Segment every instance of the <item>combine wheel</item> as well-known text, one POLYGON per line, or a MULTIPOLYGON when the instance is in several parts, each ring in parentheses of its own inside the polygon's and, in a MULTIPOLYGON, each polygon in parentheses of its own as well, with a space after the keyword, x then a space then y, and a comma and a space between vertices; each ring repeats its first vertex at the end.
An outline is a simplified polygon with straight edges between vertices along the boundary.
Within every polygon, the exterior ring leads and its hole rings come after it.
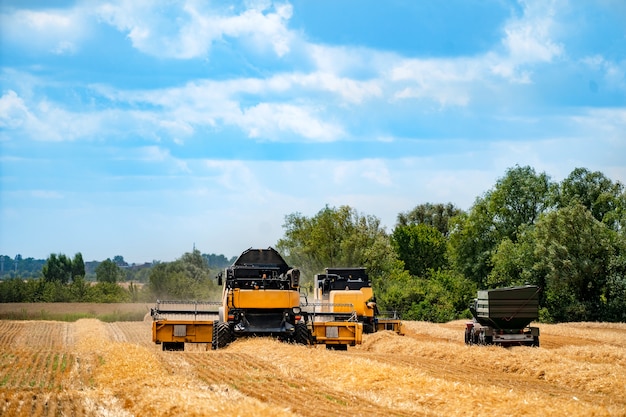
POLYGON ((297 323, 295 326, 294 339, 295 343, 299 344, 308 345, 312 344, 312 338, 311 333, 306 324, 307 323, 297 323))
POLYGON ((233 335, 230 328, 230 325, 226 322, 215 321, 213 326, 212 345, 212 349, 214 350, 223 348, 233 341, 233 335))
POLYGON ((465 344, 468 345, 472 344, 472 335, 469 329, 466 328, 465 331, 465 344))
POLYGON ((536 347, 540 347, 539 336, 535 336, 534 335, 532 345, 530 346, 536 347))
POLYGON ((370 334, 375 332, 375 326, 370 323, 363 323, 363 333, 366 334, 370 334))

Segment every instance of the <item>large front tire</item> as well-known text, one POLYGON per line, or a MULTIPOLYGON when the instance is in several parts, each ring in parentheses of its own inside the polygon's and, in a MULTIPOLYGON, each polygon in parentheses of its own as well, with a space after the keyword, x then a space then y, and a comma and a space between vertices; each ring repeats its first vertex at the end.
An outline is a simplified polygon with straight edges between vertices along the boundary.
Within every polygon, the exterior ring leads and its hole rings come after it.
POLYGON ((294 338, 294 342, 298 344, 309 345, 311 344, 311 333, 306 323, 297 323, 295 326, 294 338))
POLYGON ((215 321, 213 326, 212 343, 212 349, 215 350, 220 349, 225 347, 233 341, 234 337, 230 326, 227 322, 215 321))

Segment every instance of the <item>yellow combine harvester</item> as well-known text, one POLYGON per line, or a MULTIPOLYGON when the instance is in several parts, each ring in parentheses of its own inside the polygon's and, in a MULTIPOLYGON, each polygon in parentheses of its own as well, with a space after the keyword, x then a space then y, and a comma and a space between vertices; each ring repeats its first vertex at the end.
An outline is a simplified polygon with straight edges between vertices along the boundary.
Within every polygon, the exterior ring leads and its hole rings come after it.
POLYGON ((318 314, 314 311, 302 311, 299 287, 300 274, 298 269, 289 267, 277 251, 272 248, 264 249, 249 249, 243 252, 231 266, 218 276, 218 282, 224 287, 221 303, 159 301, 152 311, 153 323, 153 342, 162 345, 164 350, 184 350, 184 343, 211 343, 213 349, 223 348, 238 338, 252 335, 271 336, 285 341, 303 344, 324 344, 331 348, 346 349, 362 342, 363 325, 356 318, 356 314, 342 314, 339 320, 335 314, 318 314))
POLYGON ((358 321, 362 323, 364 333, 371 333, 382 330, 391 330, 403 336, 402 322, 394 312, 382 314, 379 312, 371 284, 365 268, 325 268, 325 273, 315 275, 314 290, 314 303, 326 306, 326 311, 334 314, 336 318, 347 318, 354 312, 358 321))

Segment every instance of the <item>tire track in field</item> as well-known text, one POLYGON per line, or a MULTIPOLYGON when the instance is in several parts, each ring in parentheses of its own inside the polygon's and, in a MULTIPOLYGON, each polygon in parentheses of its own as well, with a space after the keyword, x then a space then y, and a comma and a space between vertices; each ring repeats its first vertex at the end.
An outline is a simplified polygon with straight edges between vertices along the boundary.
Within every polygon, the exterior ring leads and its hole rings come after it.
POLYGON ((392 416, 425 415, 421 413, 409 412, 383 406, 350 392, 340 389, 329 389, 327 384, 316 379, 314 369, 316 365, 312 363, 312 369, 307 372, 294 371, 278 366, 275 361, 263 358, 265 352, 250 350, 254 353, 230 352, 227 347, 225 350, 202 353, 184 353, 164 352, 162 356, 164 361, 172 360, 173 355, 179 355, 191 364, 197 377, 209 384, 226 384, 244 394, 280 408, 286 408, 300 416, 323 417, 331 415, 336 416, 351 416, 359 409, 359 414, 371 416, 392 416))
POLYGON ((178 369, 186 369, 182 372, 171 372, 170 367, 159 358, 160 352, 153 344, 150 348, 137 344, 117 341, 122 333, 118 327, 111 333, 104 324, 96 320, 87 320, 79 323, 81 327, 78 346, 78 352, 95 352, 102 361, 94 372, 94 382, 92 387, 84 392, 86 408, 90 410, 101 410, 110 415, 149 415, 168 416, 191 415, 267 415, 293 417, 291 413, 263 404, 255 399, 239 394, 235 390, 225 391, 218 385, 208 386, 188 372, 191 367, 184 368, 185 360, 172 364, 178 369))
POLYGON ((14 349, 16 344, 16 339, 18 338, 24 327, 24 323, 5 321, 2 324, 0 334, 0 347, 2 351, 6 351, 10 349, 14 349))
POLYGON ((151 348, 154 344, 151 339, 151 322, 145 322, 116 322, 107 324, 107 327, 114 341, 130 343, 151 348))

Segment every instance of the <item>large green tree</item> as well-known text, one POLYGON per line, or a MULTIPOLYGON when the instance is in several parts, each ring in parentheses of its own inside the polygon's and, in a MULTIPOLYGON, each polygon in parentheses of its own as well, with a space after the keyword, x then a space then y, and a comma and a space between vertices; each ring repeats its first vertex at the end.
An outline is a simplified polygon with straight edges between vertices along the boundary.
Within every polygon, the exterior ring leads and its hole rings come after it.
POLYGON ((85 271, 85 266, 82 255, 79 251, 78 253, 76 253, 73 259, 71 264, 72 266, 72 279, 73 281, 77 279, 77 277, 85 277, 86 272, 85 271))
POLYGON ((97 266, 95 271, 96 273, 96 278, 98 282, 109 283, 115 283, 123 279, 123 272, 115 262, 108 258, 97 266))
POLYGON ((440 203, 435 204, 431 203, 425 203, 417 206, 410 211, 398 214, 397 219, 397 226, 406 226, 414 224, 424 224, 432 226, 445 236, 447 236, 449 232, 450 219, 464 212, 462 210, 451 203, 444 204, 440 203))
POLYGON ((513 243, 517 242, 520 233, 525 227, 535 224, 540 215, 552 207, 556 185, 550 181, 549 176, 544 173, 537 174, 533 168, 516 166, 507 170, 504 177, 499 179, 493 189, 489 190, 483 197, 477 199, 467 215, 461 215, 452 219, 450 238, 450 258, 457 270, 475 282, 481 287, 487 286, 486 280, 492 269, 491 259, 497 247, 505 239, 509 239, 513 243))
POLYGON ((42 274, 45 282, 57 282, 62 284, 66 284, 70 282, 72 275, 72 260, 63 254, 56 254, 52 253, 48 258, 42 269, 42 274))
POLYGON ((299 213, 287 214, 283 227, 286 235, 278 241, 276 247, 286 258, 289 263, 300 268, 303 272, 304 278, 310 280, 314 274, 322 272, 325 267, 353 267, 362 266, 367 267, 370 274, 373 278, 379 277, 388 272, 395 260, 395 256, 385 229, 380 225, 380 220, 374 216, 362 215, 349 206, 342 206, 338 208, 331 208, 327 206, 310 218, 299 213))
POLYGON ((438 270, 447 267, 447 242, 443 234, 435 227, 424 223, 401 226, 397 226, 392 233, 391 240, 399 259, 403 261, 406 269, 414 276, 424 277, 429 270, 438 270))
POLYGON ((593 172, 585 168, 575 168, 568 177, 561 182, 557 199, 558 207, 563 208, 578 203, 587 208, 597 220, 603 222, 615 230, 625 226, 622 221, 624 216, 624 205, 625 197, 623 184, 619 182, 614 182, 598 171, 593 172))
POLYGON ((616 245, 617 233, 598 221, 588 209, 581 204, 574 204, 546 214, 537 225, 535 230, 536 262, 535 268, 545 272, 545 286, 547 307, 554 321, 577 321, 600 320, 606 302, 607 280, 611 274, 610 266, 613 258, 616 254, 616 245))
POLYGON ((157 264, 150 271, 148 289, 155 299, 172 299, 176 300, 199 299, 219 299, 219 289, 214 281, 210 276, 210 272, 206 260, 197 249, 192 252, 184 254, 174 262, 162 263, 157 264))

